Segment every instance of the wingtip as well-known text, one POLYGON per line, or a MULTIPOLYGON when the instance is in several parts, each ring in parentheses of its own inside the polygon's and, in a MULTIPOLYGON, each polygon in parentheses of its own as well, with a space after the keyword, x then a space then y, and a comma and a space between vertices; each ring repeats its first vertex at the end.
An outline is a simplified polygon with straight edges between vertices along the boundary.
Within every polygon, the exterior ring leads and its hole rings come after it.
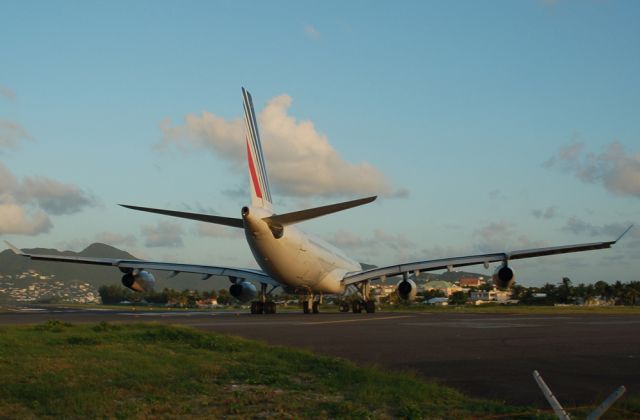
POLYGON ((615 243, 619 241, 623 237, 632 229, 634 225, 632 224, 614 241, 614 243, 615 243))
POLYGON ((5 243, 14 254, 19 255, 24 255, 24 253, 18 248, 17 247, 6 240, 4 240, 5 243))

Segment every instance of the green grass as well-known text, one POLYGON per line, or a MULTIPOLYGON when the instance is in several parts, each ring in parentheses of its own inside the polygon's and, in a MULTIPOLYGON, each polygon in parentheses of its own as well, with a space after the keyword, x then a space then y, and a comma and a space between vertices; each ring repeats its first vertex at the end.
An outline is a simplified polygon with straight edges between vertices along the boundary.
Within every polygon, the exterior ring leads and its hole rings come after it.
MULTIPOLYGON (((155 324, 115 324, 71 325, 55 320, 34 326, 6 326, 0 328, 0 412, 3 418, 94 418, 99 417, 122 418, 175 417, 242 418, 266 417, 289 418, 553 418, 548 411, 509 406, 499 402, 468 398, 454 390, 425 381, 409 373, 389 372, 374 368, 363 368, 346 361, 317 355, 303 351, 271 346, 252 341, 180 327, 155 324)), ((610 418, 640 417, 640 402, 636 399, 618 405, 610 418)), ((573 413, 588 412, 582 408, 573 413)))

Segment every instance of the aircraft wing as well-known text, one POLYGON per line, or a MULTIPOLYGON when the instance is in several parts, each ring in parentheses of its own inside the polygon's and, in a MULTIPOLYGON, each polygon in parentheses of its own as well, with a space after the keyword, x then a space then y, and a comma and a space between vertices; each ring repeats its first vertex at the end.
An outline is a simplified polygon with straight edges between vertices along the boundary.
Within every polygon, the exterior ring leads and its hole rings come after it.
POLYGON ((190 273, 203 275, 203 280, 212 276, 219 276, 228 277, 231 279, 243 279, 280 287, 280 283, 273 279, 265 273, 259 270, 240 268, 187 264, 148 261, 144 260, 129 259, 99 258, 57 255, 33 254, 27 253, 6 241, 5 241, 12 251, 17 254, 34 260, 63 262, 117 267, 124 272, 135 269, 142 270, 158 270, 171 272, 172 277, 180 273, 190 273))
POLYGON ((441 259, 412 262, 404 264, 381 267, 347 274, 342 281, 344 285, 348 285, 374 279, 399 275, 406 273, 415 273, 466 266, 482 264, 488 265, 493 262, 507 262, 511 260, 538 257, 544 256, 609 248, 622 238, 633 226, 629 226, 615 241, 587 243, 571 245, 513 251, 467 256, 454 257, 441 259))

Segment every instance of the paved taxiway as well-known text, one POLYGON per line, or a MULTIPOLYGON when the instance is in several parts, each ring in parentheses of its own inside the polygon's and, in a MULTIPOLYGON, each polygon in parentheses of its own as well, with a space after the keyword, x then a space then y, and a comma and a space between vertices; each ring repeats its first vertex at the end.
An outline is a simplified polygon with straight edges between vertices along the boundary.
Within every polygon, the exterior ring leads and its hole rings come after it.
POLYGON ((365 364, 415 372, 422 376, 456 388, 470 395, 544 407, 548 406, 532 377, 532 370, 537 369, 562 403, 567 406, 587 404, 604 398, 620 385, 625 385, 631 395, 640 395, 640 315, 536 315, 425 313, 399 313, 353 314, 328 313, 313 315, 282 313, 271 315, 254 315, 239 313, 108 311, 67 309, 55 310, 37 310, 31 309, 0 313, 0 324, 40 323, 52 318, 70 322, 132 322, 149 321, 189 325, 197 328, 255 339, 273 344, 299 347, 365 364))

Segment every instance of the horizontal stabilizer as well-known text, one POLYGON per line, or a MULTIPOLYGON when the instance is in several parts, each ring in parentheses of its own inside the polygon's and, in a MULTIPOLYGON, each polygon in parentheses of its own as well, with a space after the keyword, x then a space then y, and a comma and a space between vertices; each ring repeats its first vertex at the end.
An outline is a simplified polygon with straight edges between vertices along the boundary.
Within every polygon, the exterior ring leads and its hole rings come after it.
POLYGON ((375 200, 378 196, 373 196, 365 198, 329 205, 309 209, 271 216, 263 219, 266 222, 271 226, 283 227, 284 226, 297 223, 325 215, 337 212, 369 203, 375 200))
POLYGON ((233 218, 210 215, 177 211, 143 207, 120 204, 123 207, 135 210, 148 212, 183 218, 205 222, 229 226, 239 228, 244 228, 243 220, 239 218, 233 218))

